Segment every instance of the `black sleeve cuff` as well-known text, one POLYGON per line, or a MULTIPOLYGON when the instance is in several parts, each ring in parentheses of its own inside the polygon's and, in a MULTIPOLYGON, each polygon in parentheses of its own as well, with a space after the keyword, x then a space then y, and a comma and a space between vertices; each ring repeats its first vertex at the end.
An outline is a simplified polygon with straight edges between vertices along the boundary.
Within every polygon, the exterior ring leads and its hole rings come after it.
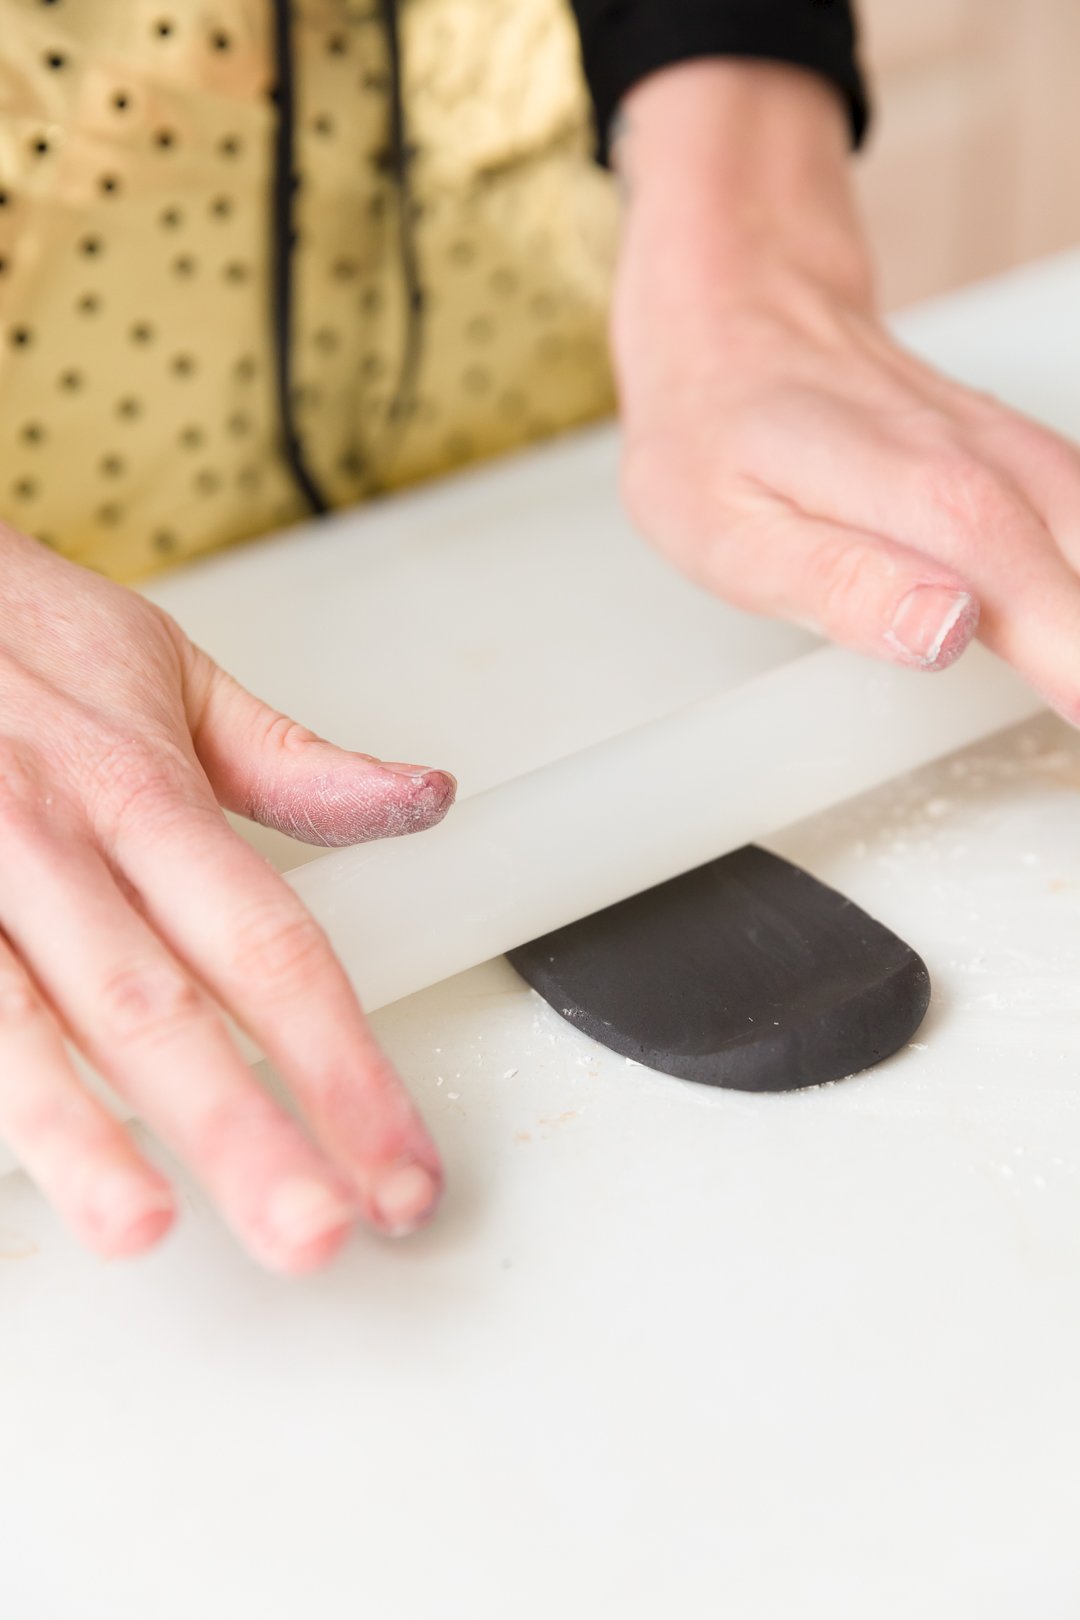
POLYGON ((735 56, 783 62, 818 72, 834 84, 848 106, 854 148, 863 142, 869 120, 868 95, 858 59, 856 25, 850 0, 572 0, 581 36, 584 67, 596 113, 599 160, 608 162, 608 127, 622 97, 635 83, 653 71, 686 60, 710 56, 735 56))

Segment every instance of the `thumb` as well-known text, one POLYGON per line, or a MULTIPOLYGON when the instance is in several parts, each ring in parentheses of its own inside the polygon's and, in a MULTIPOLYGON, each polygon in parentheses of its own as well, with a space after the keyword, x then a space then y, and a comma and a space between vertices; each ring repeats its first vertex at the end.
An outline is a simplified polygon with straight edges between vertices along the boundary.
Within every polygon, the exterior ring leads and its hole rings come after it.
POLYGON ((970 586, 950 568, 905 545, 795 512, 771 523, 749 562, 745 554, 734 560, 737 577, 724 578, 732 559, 721 551, 716 554, 714 588, 747 609, 810 624, 833 641, 859 652, 928 671, 944 670, 958 658, 974 638, 979 622, 979 601, 970 586))
POLYGON ((221 806, 313 845, 342 846, 420 831, 439 823, 454 801, 457 782, 449 773, 420 766, 385 762, 334 746, 253 696, 198 649, 191 648, 195 662, 188 675, 188 712, 194 750, 221 806))

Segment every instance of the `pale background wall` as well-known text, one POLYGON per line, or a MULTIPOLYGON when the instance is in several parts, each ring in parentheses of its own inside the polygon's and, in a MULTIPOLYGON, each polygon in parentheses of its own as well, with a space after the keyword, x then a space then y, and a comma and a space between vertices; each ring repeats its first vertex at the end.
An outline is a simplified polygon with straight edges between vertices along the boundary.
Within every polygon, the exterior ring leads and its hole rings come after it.
POLYGON ((1080 0, 860 0, 865 53, 875 90, 878 123, 868 152, 860 163, 859 182, 879 257, 885 301, 890 308, 1080 242, 1080 0))

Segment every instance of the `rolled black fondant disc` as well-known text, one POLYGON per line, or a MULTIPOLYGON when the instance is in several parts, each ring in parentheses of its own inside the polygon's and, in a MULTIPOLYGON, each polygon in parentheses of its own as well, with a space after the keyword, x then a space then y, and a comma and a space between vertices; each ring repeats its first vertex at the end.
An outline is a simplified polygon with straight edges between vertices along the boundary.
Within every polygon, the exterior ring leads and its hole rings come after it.
POLYGON ((926 966, 909 946, 847 899, 795 866, 757 847, 750 846, 509 952, 512 965, 563 1017, 607 1047, 658 1071, 699 1083, 750 1091, 786 1091, 828 1082, 865 1070, 900 1049, 918 1030, 929 1004, 930 982, 926 966))

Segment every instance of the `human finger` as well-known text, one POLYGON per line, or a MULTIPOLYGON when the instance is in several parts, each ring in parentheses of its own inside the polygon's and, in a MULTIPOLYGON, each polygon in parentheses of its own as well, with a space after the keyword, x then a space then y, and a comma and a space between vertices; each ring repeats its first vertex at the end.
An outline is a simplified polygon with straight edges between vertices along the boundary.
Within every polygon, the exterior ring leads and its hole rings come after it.
POLYGON ((235 1232, 258 1259, 280 1270, 301 1271, 323 1262, 343 1243, 356 1212, 346 1185, 295 1123, 264 1093, 241 1058, 211 1000, 122 895, 105 864, 89 844, 25 828, 15 837, 9 822, 7 861, 0 902, 6 930, 77 1046, 147 1123, 195 1171, 235 1232))
POLYGON ((223 807, 315 845, 346 845, 425 830, 440 821, 453 803, 457 783, 448 772, 382 760, 335 746, 259 700, 197 650, 192 648, 187 684, 193 746, 218 801, 223 807))
POLYGON ((348 1175, 366 1218, 386 1233, 403 1234, 429 1219, 439 1199, 443 1179, 437 1150, 401 1079, 374 1040, 354 990, 324 932, 289 887, 253 849, 236 836, 212 806, 197 810, 180 804, 171 823, 156 815, 129 829, 114 856, 151 922, 173 951, 261 1046, 298 1101, 316 1142, 348 1175), (169 846, 189 851, 184 867, 169 857, 169 846))
POLYGON ((85 1244, 108 1258, 136 1254, 154 1245, 169 1230, 175 1215, 175 1201, 165 1179, 144 1159, 124 1129, 77 1078, 54 1015, 8 941, 0 935, 0 1135, 72 1230, 85 1244))
POLYGON ((955 571, 910 547, 802 512, 788 504, 763 495, 749 509, 718 524, 716 540, 701 553, 706 585, 747 610, 792 619, 855 651, 927 671, 944 670, 960 656, 975 635, 979 618, 979 600, 965 579, 955 571))

